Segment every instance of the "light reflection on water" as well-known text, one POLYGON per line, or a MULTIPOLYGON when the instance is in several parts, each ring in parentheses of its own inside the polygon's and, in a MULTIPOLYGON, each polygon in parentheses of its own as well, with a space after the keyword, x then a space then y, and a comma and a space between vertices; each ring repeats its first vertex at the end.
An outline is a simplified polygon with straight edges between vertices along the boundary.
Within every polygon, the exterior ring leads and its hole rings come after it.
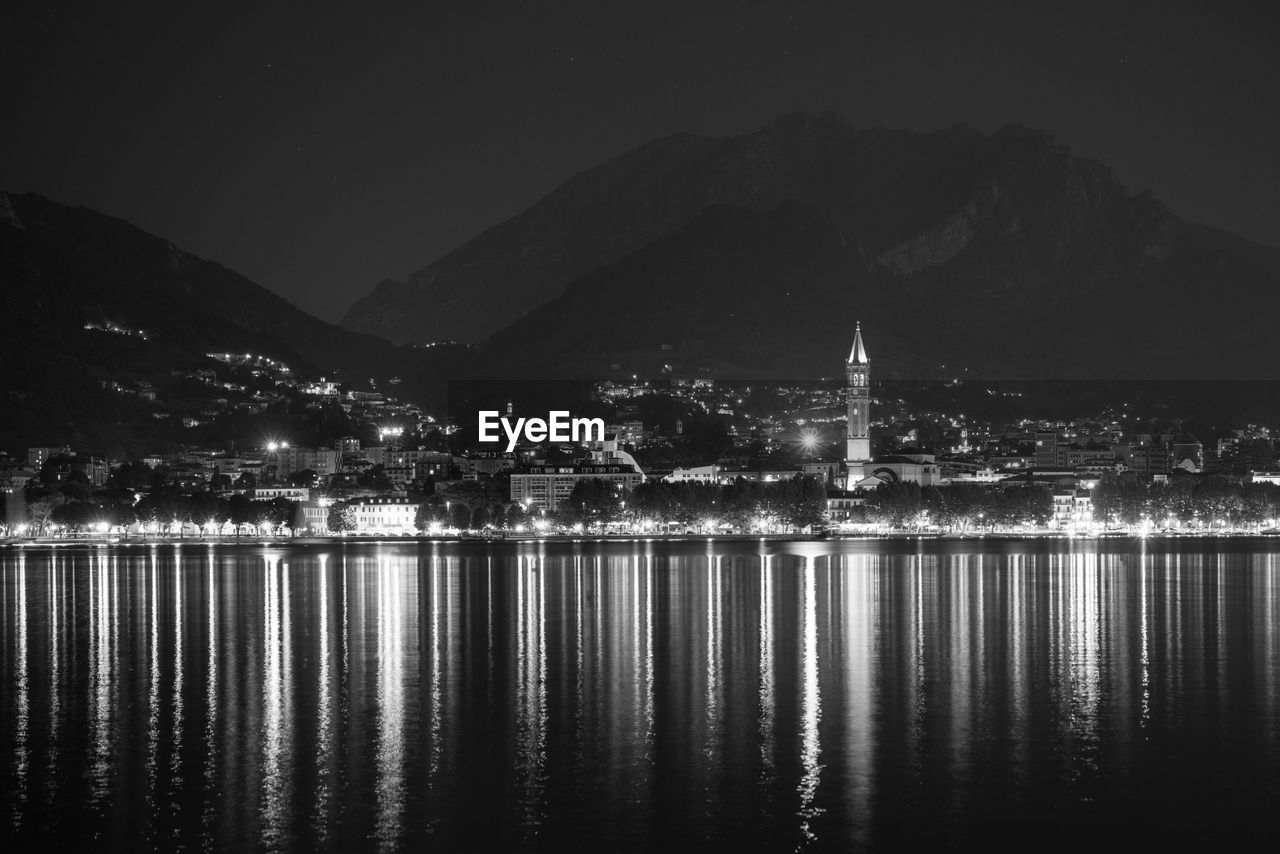
POLYGON ((729 543, 497 546, 216 547, 22 550, 2 552, 0 736, 5 843, 217 848, 245 846, 284 850, 417 847, 559 850, 569 845, 638 849, 733 846, 763 850, 836 849, 1018 838, 1052 829, 1050 843, 1095 839, 1189 842, 1278 830, 1273 805, 1280 796, 1280 561, 1267 542, 1192 542, 1159 544, 975 543, 729 543))

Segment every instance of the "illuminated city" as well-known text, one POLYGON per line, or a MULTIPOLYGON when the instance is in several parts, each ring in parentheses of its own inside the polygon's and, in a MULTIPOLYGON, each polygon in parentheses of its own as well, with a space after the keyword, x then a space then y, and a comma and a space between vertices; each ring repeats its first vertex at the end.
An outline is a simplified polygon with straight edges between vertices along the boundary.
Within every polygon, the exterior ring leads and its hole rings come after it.
POLYGON ((1280 298, 1280 89, 1273 15, 1264 5, 805 2, 187 5, 11 3, 5 10, 0 187, 0 851, 545 852, 1255 851, 1280 835, 1280 370, 1272 349, 1280 298))

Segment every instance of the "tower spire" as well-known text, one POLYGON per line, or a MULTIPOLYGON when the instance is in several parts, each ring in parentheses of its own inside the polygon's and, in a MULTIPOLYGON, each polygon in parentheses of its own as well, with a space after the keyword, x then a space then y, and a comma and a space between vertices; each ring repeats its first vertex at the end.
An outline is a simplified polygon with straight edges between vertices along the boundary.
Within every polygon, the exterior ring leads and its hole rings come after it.
POLYGON ((851 477, 859 465, 871 461, 870 436, 869 432, 871 400, 869 390, 870 369, 869 360, 861 334, 860 322, 855 327, 855 336, 846 366, 847 392, 846 463, 851 477))
POLYGON ((860 321, 855 326, 855 336, 850 354, 848 360, 848 364, 858 364, 862 365, 869 364, 869 360, 863 342, 860 329, 860 321))

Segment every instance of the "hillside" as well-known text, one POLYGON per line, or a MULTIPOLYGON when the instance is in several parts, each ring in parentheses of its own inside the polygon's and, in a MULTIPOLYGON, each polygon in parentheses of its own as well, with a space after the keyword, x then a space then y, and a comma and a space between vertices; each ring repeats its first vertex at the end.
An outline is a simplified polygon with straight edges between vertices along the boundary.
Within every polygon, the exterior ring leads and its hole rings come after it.
POLYGON ((1278 252, 1212 229, 1185 224, 1149 194, 1128 192, 1102 163, 1077 157, 1047 134, 1012 125, 986 136, 962 125, 931 133, 854 128, 833 116, 790 115, 745 136, 714 140, 685 134, 658 140, 576 176, 525 212, 493 228, 400 284, 384 284, 353 306, 343 324, 392 337, 491 339, 484 348, 483 371, 599 373, 662 369, 780 375, 830 373, 856 318, 875 330, 881 369, 901 376, 942 375, 965 367, 976 375, 1038 377, 1263 377, 1276 373, 1261 346, 1277 304, 1278 252))
POLYGON ((709 207, 728 204, 762 212, 790 199, 822 210, 839 231, 840 240, 867 264, 906 278, 937 267, 978 241, 1012 281, 1049 275, 1073 261, 1073 245, 1104 233, 1116 245, 1092 263, 1096 270, 1166 253, 1179 223, 1151 199, 1128 197, 1102 165, 1072 157, 1048 136, 1013 125, 987 137, 961 125, 933 133, 856 128, 831 115, 816 116, 786 115, 752 134, 718 140, 686 134, 657 140, 581 173, 518 216, 497 225, 400 283, 384 282, 350 308, 342 325, 399 341, 456 339, 479 342, 565 290, 569 284, 685 227, 709 207))
POLYGON ((68 207, 33 194, 0 194, 0 395, 5 413, 0 438, 18 444, 85 431, 86 425, 114 424, 124 431, 152 422, 147 406, 103 388, 103 381, 167 381, 175 371, 190 370, 204 362, 206 352, 250 352, 283 361, 302 374, 404 375, 419 380, 425 358, 420 351, 404 350, 372 336, 355 334, 318 320, 233 271, 190 254, 126 222, 83 208, 68 207))
POLYGON ((1204 227, 1175 225, 1176 238, 1159 256, 1133 255, 1126 266, 1097 260, 1121 250, 1107 239, 1072 247, 1081 255, 1055 274, 1036 267, 1020 246, 1021 265, 1008 264, 979 243, 938 264, 902 276, 849 245, 828 212, 792 201, 763 212, 725 205, 709 209, 685 227, 618 262, 575 281, 560 295, 492 337, 481 350, 482 371, 492 375, 597 377, 668 372, 725 376, 802 378, 838 375, 855 320, 864 323, 879 378, 975 377, 1104 380, 1139 379, 1276 379, 1280 371, 1265 347, 1280 301, 1280 253, 1204 227))

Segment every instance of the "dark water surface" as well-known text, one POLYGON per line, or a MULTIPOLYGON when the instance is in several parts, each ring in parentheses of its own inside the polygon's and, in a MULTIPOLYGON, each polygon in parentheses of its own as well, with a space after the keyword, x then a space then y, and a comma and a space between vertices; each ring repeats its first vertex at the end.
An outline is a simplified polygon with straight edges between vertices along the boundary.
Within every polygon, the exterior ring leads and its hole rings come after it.
POLYGON ((380 545, 11 549, 0 551, 0 796, 4 850, 71 844, 127 849, 707 849, 772 850, 929 847, 1192 846, 1267 839, 1280 826, 1280 542, 1202 541, 1115 542, 674 543, 519 545, 380 545))

